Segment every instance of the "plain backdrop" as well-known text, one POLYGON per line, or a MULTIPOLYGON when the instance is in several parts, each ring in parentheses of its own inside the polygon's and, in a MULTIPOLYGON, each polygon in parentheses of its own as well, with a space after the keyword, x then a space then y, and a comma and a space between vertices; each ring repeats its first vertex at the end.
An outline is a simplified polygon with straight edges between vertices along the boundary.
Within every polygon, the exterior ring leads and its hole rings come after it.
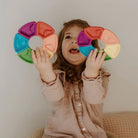
POLYGON ((44 98, 41 93, 41 84, 39 78, 39 74, 33 65, 25 62, 19 58, 14 50, 13 45, 14 36, 22 25, 31 21, 42 21, 48 23, 54 28, 56 33, 58 34, 64 22, 74 19, 80 18, 88 21, 91 26, 101 26, 109 29, 117 35, 121 44, 121 51, 117 58, 104 62, 104 66, 111 74, 108 92, 108 94, 104 103, 104 112, 136 111, 138 111, 138 13, 138 0, 68 0, 0 0, 0 28, 1 26, 0 35, 0 111, 0 138, 24 138, 37 129, 44 127, 45 121, 51 109, 50 105, 44 98))

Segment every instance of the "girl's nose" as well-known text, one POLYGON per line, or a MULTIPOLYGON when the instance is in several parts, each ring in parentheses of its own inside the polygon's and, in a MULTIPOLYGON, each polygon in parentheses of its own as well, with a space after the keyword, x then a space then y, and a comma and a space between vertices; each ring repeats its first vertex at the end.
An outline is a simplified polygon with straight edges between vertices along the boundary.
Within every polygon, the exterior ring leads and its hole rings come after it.
POLYGON ((75 39, 73 41, 72 39, 72 44, 75 43, 73 44, 77 44, 77 40, 75 39))

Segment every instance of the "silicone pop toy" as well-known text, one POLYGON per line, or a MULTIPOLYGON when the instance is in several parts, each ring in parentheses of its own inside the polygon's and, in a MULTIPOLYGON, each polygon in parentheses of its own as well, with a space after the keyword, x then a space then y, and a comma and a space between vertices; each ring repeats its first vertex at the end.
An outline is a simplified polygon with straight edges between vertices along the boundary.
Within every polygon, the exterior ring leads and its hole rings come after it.
POLYGON ((40 21, 36 23, 35 21, 31 22, 30 22, 24 25, 19 29, 17 34, 15 35, 14 42, 14 49, 16 53, 17 51, 18 56, 23 60, 29 63, 33 63, 31 54, 31 50, 32 50, 29 46, 29 41, 31 37, 36 36, 40 36, 42 38, 43 42, 43 43, 42 47, 47 49, 48 54, 50 58, 51 58, 56 51, 57 49, 58 42, 58 38, 56 34, 55 35, 55 30, 49 25, 45 23, 40 21))
MULTIPOLYGON (((120 45, 119 40, 115 34, 111 31, 107 29, 102 28, 102 27, 95 26, 91 26, 84 29, 84 30, 79 33, 81 34, 79 34, 77 39, 77 43, 79 47, 79 51, 86 57, 88 57, 88 56, 90 52, 90 51, 95 49, 93 45, 92 46, 92 41, 98 39, 102 40, 105 44, 105 48, 103 50, 106 54, 105 60, 109 60, 113 58, 117 57, 118 53, 119 55, 120 49, 120 45)), ((99 50, 98 51, 99 53, 99 50)))

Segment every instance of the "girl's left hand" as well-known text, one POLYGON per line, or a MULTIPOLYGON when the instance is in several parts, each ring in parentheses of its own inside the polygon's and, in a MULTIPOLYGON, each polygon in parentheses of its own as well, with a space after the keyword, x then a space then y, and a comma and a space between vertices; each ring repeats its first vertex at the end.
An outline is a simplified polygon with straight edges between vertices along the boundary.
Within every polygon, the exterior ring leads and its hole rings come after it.
POLYGON ((94 52, 92 49, 87 59, 86 63, 86 67, 84 71, 85 76, 89 78, 90 77, 95 78, 99 75, 99 71, 102 66, 103 63, 106 55, 106 53, 103 53, 103 50, 100 50, 97 57, 97 49, 95 48, 94 52))

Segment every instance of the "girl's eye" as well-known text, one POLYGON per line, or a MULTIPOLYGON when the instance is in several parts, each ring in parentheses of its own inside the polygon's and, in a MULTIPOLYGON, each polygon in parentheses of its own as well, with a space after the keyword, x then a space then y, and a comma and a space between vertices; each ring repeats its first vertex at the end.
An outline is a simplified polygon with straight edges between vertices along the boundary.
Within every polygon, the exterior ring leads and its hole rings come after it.
POLYGON ((66 36, 65 39, 70 39, 72 37, 70 36, 66 36))

